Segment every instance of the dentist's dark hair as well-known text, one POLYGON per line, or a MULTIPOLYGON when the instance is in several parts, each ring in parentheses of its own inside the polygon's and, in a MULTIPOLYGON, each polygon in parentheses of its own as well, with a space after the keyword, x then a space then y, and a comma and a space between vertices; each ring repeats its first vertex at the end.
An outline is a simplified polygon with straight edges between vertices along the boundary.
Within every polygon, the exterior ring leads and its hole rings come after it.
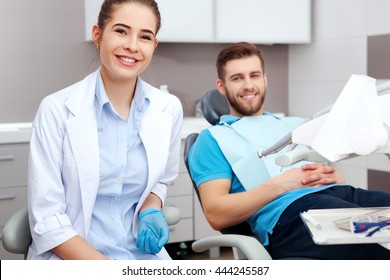
POLYGON ((225 71, 225 66, 228 62, 232 60, 237 59, 253 56, 257 56, 260 60, 263 73, 265 72, 265 68, 264 61, 262 54, 257 47, 253 44, 246 42, 241 42, 237 43, 231 44, 219 52, 216 63, 218 78, 224 81, 225 71))
POLYGON ((155 35, 157 34, 161 26, 161 16, 158 8, 158 4, 153 0, 105 0, 102 5, 101 8, 98 18, 98 23, 97 23, 100 29, 103 30, 106 25, 107 22, 111 17, 113 6, 120 6, 124 4, 132 3, 136 4, 143 5, 150 8, 154 14, 156 19, 156 26, 155 35))

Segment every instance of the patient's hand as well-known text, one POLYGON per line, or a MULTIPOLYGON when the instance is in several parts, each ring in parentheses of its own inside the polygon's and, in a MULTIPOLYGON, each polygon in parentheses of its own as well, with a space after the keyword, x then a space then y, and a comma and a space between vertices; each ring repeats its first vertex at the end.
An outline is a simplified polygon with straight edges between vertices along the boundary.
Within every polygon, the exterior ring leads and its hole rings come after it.
POLYGON ((343 176, 332 167, 321 163, 314 163, 310 164, 302 165, 301 169, 305 172, 305 176, 302 178, 301 183, 306 186, 319 186, 338 183, 340 184, 345 183, 343 176))
POLYGON ((287 171, 277 176, 273 177, 266 182, 280 189, 281 193, 298 189, 302 188, 322 186, 324 185, 336 183, 343 183, 344 180, 341 174, 336 171, 333 167, 320 163, 314 163, 305 165, 299 168, 294 168, 287 171))

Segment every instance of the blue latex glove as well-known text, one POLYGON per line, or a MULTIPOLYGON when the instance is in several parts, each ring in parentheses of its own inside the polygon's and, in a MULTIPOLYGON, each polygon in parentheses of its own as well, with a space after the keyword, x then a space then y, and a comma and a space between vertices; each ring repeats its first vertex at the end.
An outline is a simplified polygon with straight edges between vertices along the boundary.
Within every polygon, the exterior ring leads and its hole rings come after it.
POLYGON ((142 251, 148 253, 155 254, 159 252, 168 241, 169 237, 169 228, 165 218, 160 210, 150 208, 140 212, 139 216, 138 235, 136 241, 136 246, 142 251))

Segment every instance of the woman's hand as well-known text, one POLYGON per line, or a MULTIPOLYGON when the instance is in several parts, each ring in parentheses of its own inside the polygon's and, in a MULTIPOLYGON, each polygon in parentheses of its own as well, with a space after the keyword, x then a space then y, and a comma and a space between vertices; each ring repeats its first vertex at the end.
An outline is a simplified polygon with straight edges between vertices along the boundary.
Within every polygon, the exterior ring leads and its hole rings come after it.
POLYGON ((142 251, 151 254, 156 254, 161 251, 164 245, 168 242, 169 236, 169 228, 165 218, 164 217, 161 210, 158 210, 153 208, 149 208, 139 213, 139 219, 138 234, 136 242, 136 246, 142 251))

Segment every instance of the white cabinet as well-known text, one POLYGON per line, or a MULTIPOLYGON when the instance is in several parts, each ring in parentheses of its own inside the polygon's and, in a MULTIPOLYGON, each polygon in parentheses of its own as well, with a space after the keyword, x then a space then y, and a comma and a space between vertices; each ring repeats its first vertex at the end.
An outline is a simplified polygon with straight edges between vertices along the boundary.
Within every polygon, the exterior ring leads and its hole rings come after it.
POLYGON ((197 196, 194 190, 193 184, 186 168, 183 157, 184 151, 185 138, 191 133, 198 132, 210 126, 204 118, 191 118, 187 117, 183 119, 182 134, 182 139, 180 161, 179 174, 175 181, 169 186, 165 205, 177 207, 181 212, 181 219, 178 224, 170 227, 170 236, 169 243, 196 240, 209 236, 220 234, 219 232, 212 229, 205 218, 203 213, 197 196))
POLYGON ((155 0, 158 4, 162 19, 162 23, 161 28, 157 36, 160 42, 211 42, 215 39, 214 28, 214 4, 213 0, 155 0))
POLYGON ((243 0, 239 1, 235 0, 157 0, 162 17, 162 27, 158 37, 161 42, 190 42, 227 43, 241 41, 248 41, 253 43, 266 44, 283 43, 287 44, 292 43, 309 43, 311 39, 311 0, 243 0))
POLYGON ((181 219, 176 225, 170 226, 170 234, 169 243, 187 241, 193 240, 194 236, 193 201, 193 189, 192 185, 191 180, 188 174, 183 160, 184 140, 182 140, 179 171, 178 177, 175 180, 168 188, 167 198, 165 202, 165 206, 173 206, 179 209, 181 213, 181 219))
POLYGON ((248 41, 254 43, 262 43, 266 44, 281 43, 309 43, 311 32, 311 4, 310 0, 271 0, 240 0, 239 2, 235 0, 216 0, 215 10, 216 34, 216 42, 223 42, 248 41))
POLYGON ((169 242, 178 242, 196 240, 208 236, 220 234, 218 232, 213 230, 206 220, 203 213, 197 196, 194 190, 193 184, 186 168, 183 157, 185 140, 188 135, 192 133, 198 133, 202 130, 210 126, 210 124, 203 118, 196 118, 186 117, 183 119, 182 132, 182 139, 180 161, 179 174, 176 180, 168 187, 168 193, 165 205, 179 208, 182 217, 178 224, 172 227, 171 230, 169 242))
MULTIPOLYGON (((27 163, 29 144, 27 143, 0 143, 0 234, 2 235, 4 225, 13 214, 27 205, 27 163)), ((2 237, 1 235, 0 246, 0 259, 23 259, 23 256, 9 253, 5 250, 2 244, 2 237)))
MULTIPOLYGON (((213 0, 160 0, 156 0, 162 17, 161 28, 157 36, 158 40, 161 42, 209 42, 213 41, 215 36, 214 33, 213 23, 214 17, 213 0)), ((84 0, 85 10, 85 37, 87 41, 92 41, 92 26, 97 23, 98 16, 103 0, 84 0)))
POLYGON ((275 43, 309 43, 311 39, 311 1, 309 0, 245 0, 214 0, 216 4, 215 8, 216 42, 225 42, 248 41, 254 43, 272 44, 275 43))
MULTIPOLYGON (((160 42, 220 43, 227 43, 241 41, 247 41, 259 44, 269 44, 280 43, 284 44, 297 43, 309 43, 311 39, 311 0, 240 0, 157 0, 162 19, 161 29, 157 37, 160 42)), ((91 27, 96 23, 102 0, 85 0, 85 20, 86 40, 91 41, 91 27)))

